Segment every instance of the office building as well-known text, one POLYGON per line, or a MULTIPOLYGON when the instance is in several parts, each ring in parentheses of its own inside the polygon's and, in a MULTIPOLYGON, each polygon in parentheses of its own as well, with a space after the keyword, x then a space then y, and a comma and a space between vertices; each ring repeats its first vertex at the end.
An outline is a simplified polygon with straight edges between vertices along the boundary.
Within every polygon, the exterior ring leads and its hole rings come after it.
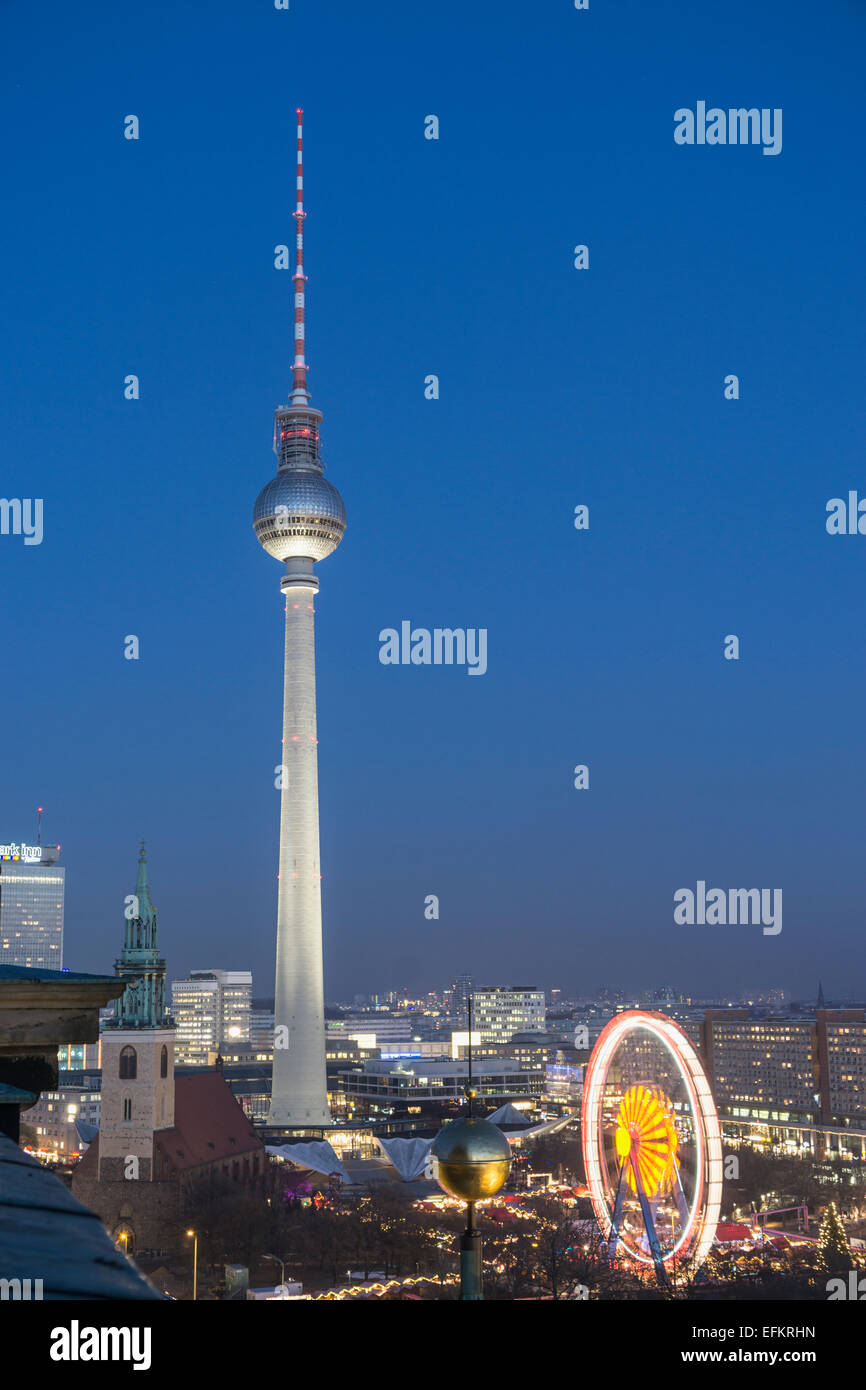
POLYGON ((764 1128, 768 1133, 805 1140, 813 1130, 828 1149, 846 1148, 845 1132, 854 1131, 861 1137, 851 1140, 851 1150, 866 1157, 866 1014, 863 1009, 819 1009, 808 1016, 755 1018, 743 1009, 707 1010, 702 1030, 702 1049, 707 1073, 721 1118, 736 1121, 744 1132, 764 1128))
POLYGON ((101 1094, 99 1089, 92 1089, 88 1086, 65 1084, 62 1079, 57 1090, 42 1092, 35 1106, 22 1113, 22 1123, 36 1131, 33 1146, 36 1150, 62 1162, 74 1158, 88 1146, 82 1139, 79 1124, 92 1128, 99 1128, 101 1094))
POLYGON ((59 864, 60 846, 36 846, 13 842, 0 845, 0 964, 57 970, 62 970, 65 878, 65 868, 59 864))
MULTIPOLYGON (((172 981, 172 1010, 176 1026, 176 1060, 178 1065, 207 1065, 212 1055, 226 1047, 249 1045, 251 1040, 252 976, 249 971, 192 970, 188 978, 172 981)), ((273 1045, 273 1033, 268 1041, 273 1045)))
POLYGON ((473 1031, 477 1031, 481 1042, 495 1044, 509 1042, 513 1036, 519 1033, 546 1031, 546 1013, 544 992, 534 987, 515 986, 510 988, 498 987, 485 987, 474 990, 473 1031))

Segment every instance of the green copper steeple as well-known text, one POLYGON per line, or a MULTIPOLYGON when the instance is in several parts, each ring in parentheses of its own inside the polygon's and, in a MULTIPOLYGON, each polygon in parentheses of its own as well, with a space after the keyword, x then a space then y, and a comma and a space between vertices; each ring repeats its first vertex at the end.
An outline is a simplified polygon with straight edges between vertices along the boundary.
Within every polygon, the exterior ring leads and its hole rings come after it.
POLYGON ((135 893, 126 898, 124 950, 115 963, 115 974, 126 981, 126 991, 115 1006, 115 1015, 110 1027, 129 1029, 164 1028, 173 1025, 165 1001, 166 962, 159 954, 157 934, 157 914, 150 897, 144 841, 142 840, 138 863, 138 872, 135 893))

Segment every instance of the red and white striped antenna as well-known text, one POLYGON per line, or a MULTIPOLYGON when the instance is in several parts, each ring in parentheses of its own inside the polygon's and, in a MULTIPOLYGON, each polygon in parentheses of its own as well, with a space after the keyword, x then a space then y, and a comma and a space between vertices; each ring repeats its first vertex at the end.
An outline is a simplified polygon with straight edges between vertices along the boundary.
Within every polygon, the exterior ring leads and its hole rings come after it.
POLYGON ((304 406, 309 400, 306 379, 307 365, 305 359, 305 287, 306 277, 303 266, 303 227, 305 215, 303 204, 303 132, 302 125, 303 109, 297 108, 297 178, 296 209, 293 215, 296 221, 296 269, 293 277, 294 289, 294 352, 291 400, 292 406, 304 406))

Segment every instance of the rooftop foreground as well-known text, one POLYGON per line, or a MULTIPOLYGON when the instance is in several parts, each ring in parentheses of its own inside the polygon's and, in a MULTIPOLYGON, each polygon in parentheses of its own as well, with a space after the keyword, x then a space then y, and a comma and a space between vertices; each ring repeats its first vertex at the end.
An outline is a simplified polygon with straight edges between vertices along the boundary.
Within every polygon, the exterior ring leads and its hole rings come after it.
POLYGON ((0 1279, 7 1280, 8 1297, 42 1299, 157 1299, 161 1297, 115 1246, 98 1218, 71 1195, 61 1181, 18 1147, 20 1111, 29 1107, 42 1090, 57 1086, 59 1043, 97 1040, 100 1009, 123 992, 124 982, 118 978, 0 965, 0 1279))

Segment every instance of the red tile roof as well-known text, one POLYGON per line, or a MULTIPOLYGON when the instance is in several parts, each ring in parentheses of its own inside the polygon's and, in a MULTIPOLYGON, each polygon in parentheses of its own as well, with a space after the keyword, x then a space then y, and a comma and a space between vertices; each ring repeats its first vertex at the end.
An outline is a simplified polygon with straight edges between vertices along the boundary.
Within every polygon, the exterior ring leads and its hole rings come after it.
MULTIPOLYGON (((158 1156, 164 1155, 171 1170, 182 1173, 206 1164, 227 1164, 232 1159, 264 1152, 264 1146, 256 1135, 242 1108, 221 1076, 215 1072, 204 1073, 175 1078, 175 1124, 172 1128, 156 1131, 154 1138, 154 1169, 159 1170, 158 1156)), ((83 1178, 96 1178, 100 1138, 98 1134, 76 1167, 76 1174, 83 1178)))
POLYGON ((204 1072, 199 1075, 189 1075, 175 1078, 175 1125, 170 1129, 157 1131, 154 1136, 156 1152, 165 1156, 171 1167, 181 1172, 206 1164, 226 1161, 241 1156, 264 1152, 264 1146, 254 1132, 253 1127, 222 1077, 216 1072, 204 1072))

